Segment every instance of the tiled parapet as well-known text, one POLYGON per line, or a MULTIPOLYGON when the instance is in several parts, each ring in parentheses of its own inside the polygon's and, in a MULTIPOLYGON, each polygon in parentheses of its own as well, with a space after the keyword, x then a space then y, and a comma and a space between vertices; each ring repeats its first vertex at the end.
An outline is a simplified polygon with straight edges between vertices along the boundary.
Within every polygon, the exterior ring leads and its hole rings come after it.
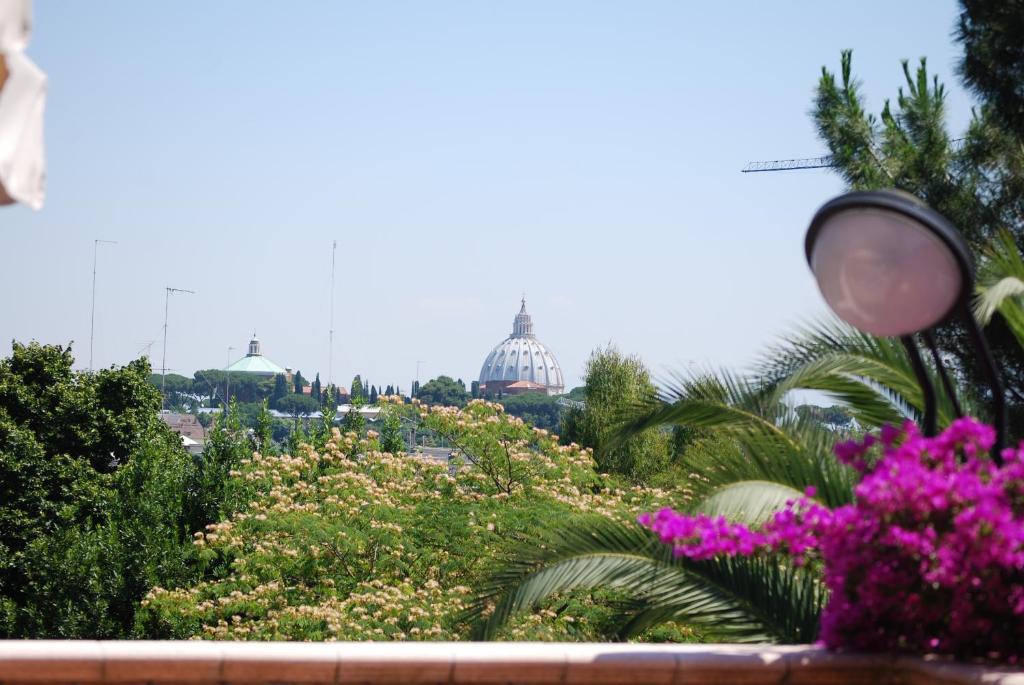
POLYGON ((934 659, 834 653, 806 646, 786 647, 725 645, 544 644, 532 643, 317 643, 0 641, 0 685, 40 684, 65 685, 166 683, 170 684, 211 683, 255 685, 263 683, 366 684, 429 683, 555 685, 580 683, 650 685, 926 685, 1024 685, 1024 672, 934 659))

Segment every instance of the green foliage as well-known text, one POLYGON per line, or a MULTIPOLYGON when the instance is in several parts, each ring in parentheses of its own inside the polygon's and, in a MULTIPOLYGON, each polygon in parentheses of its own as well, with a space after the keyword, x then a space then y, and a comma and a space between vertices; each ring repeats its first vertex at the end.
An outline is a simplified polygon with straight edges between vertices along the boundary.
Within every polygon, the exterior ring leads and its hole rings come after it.
POLYGON ((269 406, 274 409, 279 409, 278 403, 289 394, 287 384, 287 380, 284 374, 276 374, 274 378, 274 384, 271 396, 269 399, 269 406))
POLYGON ((655 536, 638 525, 594 518, 581 526, 560 526, 543 538, 544 544, 520 549, 520 556, 490 577, 468 608, 467 617, 474 622, 474 638, 492 640, 515 614, 537 607, 549 598, 581 588, 613 588, 625 596, 612 638, 629 639, 658 624, 673 621, 696 626, 710 639, 737 642, 773 642, 806 643, 814 640, 825 592, 812 573, 769 560, 744 558, 698 562, 674 558, 670 548, 658 542, 655 536))
POLYGON ((964 54, 959 65, 959 70, 966 85, 986 104, 991 114, 1007 130, 1024 133, 1024 90, 1020 87, 1024 80, 1024 54, 1020 38, 1024 33, 1024 3, 1019 0, 961 0, 962 11, 958 24, 957 37, 964 47, 964 54))
POLYGON ((153 583, 184 582, 192 577, 186 526, 193 490, 193 464, 176 437, 159 421, 160 395, 150 382, 150 368, 145 360, 93 373, 73 373, 69 347, 13 344, 12 356, 0 361, 0 545, 0 637, 120 638, 130 634, 138 601, 153 583))
POLYGON ((348 410, 342 418, 341 425, 342 432, 347 433, 352 433, 358 436, 362 436, 366 429, 366 420, 359 410, 365 405, 361 399, 353 398, 348 410))
POLYGON ((222 517, 231 506, 224 504, 229 498, 229 474, 246 458, 252 455, 253 445, 241 420, 237 404, 233 401, 226 411, 216 416, 212 429, 208 431, 206 444, 202 453, 195 458, 190 489, 191 496, 187 504, 187 531, 197 531, 222 517))
POLYGON ((833 405, 826 407, 805 404, 795 407, 797 414, 803 418, 816 421, 827 427, 835 429, 847 429, 852 426, 854 418, 848 409, 840 405, 833 405))
POLYGON ((319 375, 319 373, 317 373, 314 381, 311 387, 310 396, 317 402, 318 408, 322 400, 322 387, 319 375))
POLYGON ((269 407, 268 400, 264 400, 261 405, 259 413, 256 418, 256 422, 253 433, 253 449, 257 451, 266 451, 270 449, 273 443, 272 436, 272 417, 269 411, 269 407))
POLYGON ((166 392, 168 406, 181 406, 190 400, 190 396, 193 392, 193 379, 177 374, 170 373, 163 377, 159 374, 150 374, 150 382, 157 388, 164 387, 166 392))
POLYGON ((306 382, 301 373, 302 372, 297 370, 293 377, 293 382, 294 394, 299 395, 303 394, 303 389, 307 383, 306 382))
POLYGON ((237 399, 239 403, 246 404, 252 403, 259 404, 264 399, 270 398, 274 395, 275 383, 274 379, 247 373, 237 373, 231 374, 219 369, 207 369, 194 372, 193 392, 201 396, 206 396, 212 401, 214 397, 219 398, 221 405, 229 390, 232 398, 237 399))
MULTIPOLYGON (((320 451, 304 444, 294 454, 275 456, 255 454, 242 460, 230 478, 239 506, 196 538, 195 546, 210 570, 201 583, 154 587, 144 600, 138 621, 140 633, 169 638, 339 640, 390 640, 459 639, 469 635, 464 613, 475 585, 487 576, 493 559, 505 557, 514 546, 582 513, 630 520, 638 509, 668 502, 665 493, 620 492, 610 488, 594 471, 589 451, 560 445, 551 435, 532 429, 494 405, 477 401, 464 410, 420 407, 423 422, 472 449, 473 460, 490 459, 497 469, 516 473, 514 485, 496 482, 483 467, 457 468, 385 452, 373 433, 366 439, 336 431, 320 451)), ((613 630, 613 607, 607 594, 569 592, 508 623, 499 635, 514 639, 592 639, 613 630)), ((384 406, 385 414, 400 407, 384 406)))
POLYGON ((637 406, 654 399, 656 391, 645 365, 636 357, 627 357, 611 345, 594 351, 587 363, 585 387, 585 409, 569 409, 563 415, 562 435, 564 440, 577 443, 593 449, 598 466, 601 470, 625 475, 635 480, 644 480, 665 469, 669 463, 671 448, 669 436, 662 431, 655 430, 636 432, 627 440, 619 441, 613 439, 619 426, 637 406))
POLYGON ((380 431, 380 439, 381 451, 396 454, 406 451, 406 446, 402 437, 401 422, 398 407, 387 402, 382 402, 382 411, 379 419, 380 431))
POLYGON ((352 381, 350 389, 350 399, 353 403, 357 401, 361 401, 365 402, 365 399, 362 381, 360 376, 356 375, 352 381))
MULTIPOLYGON (((983 100, 970 124, 956 139, 947 131, 944 86, 928 73, 924 59, 914 71, 904 62, 905 87, 899 90, 894 104, 887 101, 878 117, 867 113, 860 88, 852 72, 850 51, 842 53, 840 77, 823 68, 813 114, 821 137, 835 160, 835 169, 852 189, 897 188, 915 195, 952 221, 980 258, 1001 230, 1008 232, 1018 249, 1024 245, 1024 128, 1007 126, 1022 99, 1018 90, 1014 96, 1009 79, 1023 68, 1018 36, 1002 33, 1002 29, 1020 24, 1020 2, 1002 3, 966 0, 959 34, 966 50, 962 70, 983 100)), ((1006 378, 1013 422, 1018 432, 1024 429, 1024 351, 1006 325, 997 318, 986 333, 1006 378)), ((954 321, 936 330, 939 347, 971 388, 988 386, 976 361, 973 343, 966 328, 954 321)))
POLYGON ((418 387, 416 395, 417 399, 426 404, 446 406, 464 406, 470 397, 462 380, 457 381, 445 375, 441 375, 418 387))
POLYGON ((310 396, 299 394, 290 394, 278 401, 278 410, 289 414, 293 416, 307 416, 320 410, 319 402, 314 398, 310 396))
POLYGON ((548 430, 557 431, 561 428, 562 411, 557 402, 559 398, 538 392, 530 392, 519 395, 502 397, 501 403, 508 414, 518 417, 534 426, 548 430))

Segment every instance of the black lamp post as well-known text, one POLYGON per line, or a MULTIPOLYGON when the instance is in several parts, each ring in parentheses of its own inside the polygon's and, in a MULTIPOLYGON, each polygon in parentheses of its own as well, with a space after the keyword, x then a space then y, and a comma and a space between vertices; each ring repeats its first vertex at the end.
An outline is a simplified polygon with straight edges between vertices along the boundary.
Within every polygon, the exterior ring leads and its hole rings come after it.
POLYGON ((930 351, 941 380, 958 416, 963 414, 935 344, 932 330, 942 323, 959 317, 970 335, 991 389, 996 439, 992 458, 1001 464, 1000 453, 1006 441, 1006 413, 1004 393, 999 373, 985 337, 968 307, 974 284, 974 261, 961 233, 945 218, 914 197, 896 190, 850 192, 831 200, 817 211, 808 229, 805 242, 806 256, 825 300, 839 317, 859 330, 875 335, 899 337, 904 344, 922 390, 924 401, 923 430, 927 436, 936 433, 936 394, 921 358, 915 335, 920 334, 930 351))

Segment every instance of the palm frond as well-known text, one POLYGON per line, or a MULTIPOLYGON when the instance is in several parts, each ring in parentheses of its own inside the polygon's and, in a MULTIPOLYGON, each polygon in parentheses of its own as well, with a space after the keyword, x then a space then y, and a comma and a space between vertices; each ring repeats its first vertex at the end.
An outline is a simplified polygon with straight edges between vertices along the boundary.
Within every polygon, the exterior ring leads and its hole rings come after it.
POLYGON ((656 399, 634 409, 633 418, 622 427, 621 436, 627 437, 641 431, 663 426, 678 425, 710 429, 733 440, 739 447, 738 451, 712 454, 688 450, 681 455, 679 463, 692 473, 690 485, 698 497, 711 496, 717 489, 742 481, 762 481, 775 482, 801 492, 808 486, 816 486, 821 500, 833 507, 852 500, 853 473, 831 456, 836 434, 812 420, 800 417, 782 400, 789 388, 780 384, 755 384, 725 372, 714 375, 679 379, 656 399))
MULTIPOLYGON (((907 419, 919 420, 923 411, 924 397, 912 366, 901 343, 896 339, 876 337, 859 331, 835 318, 828 321, 807 326, 768 351, 759 367, 759 373, 782 392, 803 389, 821 391, 844 403, 863 426, 874 427, 907 419)), ((956 411, 945 393, 938 393, 937 416, 940 425, 946 425, 956 417, 956 411)), ((962 386, 957 394, 963 406, 969 409, 973 399, 972 393, 962 386)), ((926 366, 934 387, 940 387, 940 379, 927 359, 926 366)))
POLYGON ((602 519, 585 526, 576 525, 555 532, 551 538, 559 544, 521 549, 521 554, 492 575, 468 610, 465 617, 475 623, 475 638, 492 639, 511 616, 535 607, 551 596, 580 588, 615 588, 629 598, 631 608, 615 637, 628 638, 658 622, 672 620, 696 626, 717 636, 736 641, 764 641, 797 642, 813 639, 824 594, 814 575, 766 559, 744 558, 698 562, 675 558, 670 548, 658 542, 653 534, 636 524, 624 524, 602 519))
POLYGON ((799 499, 804 493, 791 487, 776 482, 762 481, 740 481, 720 488, 696 505, 695 511, 712 516, 722 516, 731 521, 751 526, 756 526, 765 522, 776 512, 781 511, 789 501, 799 499))
POLYGON ((995 237, 991 245, 985 250, 979 271, 977 291, 973 307, 974 314, 981 324, 988 324, 997 311, 1001 314, 1013 334, 1020 344, 1024 347, 1024 306, 1021 299, 1024 294, 1024 261, 1012 235, 1009 231, 1001 231, 995 237))

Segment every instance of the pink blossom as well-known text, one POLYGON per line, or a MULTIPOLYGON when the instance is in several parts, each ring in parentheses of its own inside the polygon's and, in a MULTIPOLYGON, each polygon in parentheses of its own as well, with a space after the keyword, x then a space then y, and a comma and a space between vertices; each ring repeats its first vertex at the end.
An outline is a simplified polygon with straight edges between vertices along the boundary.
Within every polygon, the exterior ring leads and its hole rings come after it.
POLYGON ((797 566, 819 558, 830 597, 821 617, 820 637, 828 647, 881 651, 935 652, 965 658, 997 658, 1012 662, 1024 661, 1024 445, 1003 451, 1004 465, 999 468, 987 457, 996 437, 992 427, 964 417, 933 438, 924 438, 914 424, 883 428, 880 435, 837 444, 836 457, 862 474, 851 504, 831 509, 814 500, 816 489, 809 487, 802 498, 790 502, 762 526, 755 529, 702 514, 685 516, 667 508, 638 518, 678 555, 697 560, 723 556, 786 553, 797 566))

